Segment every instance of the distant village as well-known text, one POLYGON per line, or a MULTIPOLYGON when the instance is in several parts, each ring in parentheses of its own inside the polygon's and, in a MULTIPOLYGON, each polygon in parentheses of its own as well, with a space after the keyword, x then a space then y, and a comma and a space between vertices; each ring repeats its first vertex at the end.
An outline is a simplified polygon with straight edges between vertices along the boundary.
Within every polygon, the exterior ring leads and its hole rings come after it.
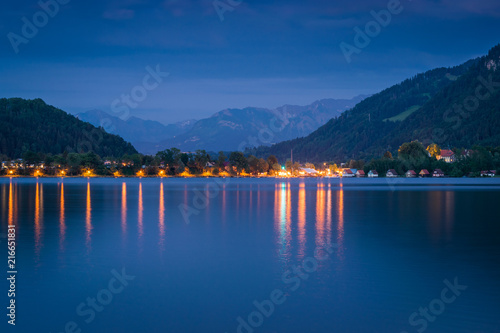
POLYGON ((500 154, 496 151, 463 149, 459 152, 449 149, 440 149, 436 144, 425 148, 417 141, 401 145, 397 158, 393 158, 391 152, 386 152, 383 157, 369 162, 352 160, 339 165, 327 162, 317 164, 293 162, 290 158, 282 165, 275 156, 269 156, 267 160, 253 156, 246 156, 240 152, 233 152, 226 156, 221 151, 218 156, 211 156, 204 151, 184 152, 174 148, 160 152, 154 156, 137 154, 124 156, 120 159, 110 158, 102 159, 92 152, 83 154, 71 153, 54 156, 31 153, 15 160, 5 160, 1 162, 0 176, 9 177, 25 176, 38 177, 275 177, 282 178, 305 177, 350 178, 376 178, 381 177, 394 178, 398 177, 413 178, 470 177, 494 177, 498 175, 494 168, 487 168, 498 165, 500 154))
MULTIPOLYGON (((429 177, 440 178, 448 176, 440 169, 438 168, 430 171, 427 169, 415 170, 411 169, 400 175, 395 169, 389 169, 383 176, 390 178, 404 177, 409 178, 427 178, 429 177)), ((377 170, 371 170, 367 173, 363 170, 345 168, 338 169, 340 170, 332 175, 335 177, 356 177, 361 178, 365 177, 372 178, 376 178, 380 176, 377 170)), ((457 160, 456 154, 451 150, 440 150, 440 154, 436 156, 436 160, 445 162, 446 163, 455 163, 457 160)), ((496 170, 482 170, 479 174, 480 177, 495 177, 497 173, 496 170)), ((474 151, 470 150, 465 150, 459 158, 463 159, 471 157, 471 156, 474 151)), ((472 172, 466 176, 475 177, 475 173, 472 172)), ((311 172, 315 170, 307 170, 311 172)))
MULTIPOLYGON (((388 169, 385 173, 381 174, 376 170, 370 170, 367 172, 353 168, 346 168, 344 162, 340 168, 331 168, 321 171, 311 168, 301 168, 299 172, 300 176, 340 177, 345 178, 362 178, 366 177, 371 178, 376 178, 380 177, 393 178, 401 177, 410 178, 440 178, 448 176, 439 168, 430 171, 427 169, 415 170, 411 169, 401 174, 394 169, 388 169)), ((440 154, 436 156, 436 160, 451 164, 457 162, 457 155, 451 150, 440 150, 440 154)), ((494 177, 498 174, 496 170, 481 170, 478 175, 472 172, 466 176, 473 177, 477 176, 484 177, 494 177)), ((464 159, 471 157, 474 151, 470 150, 465 150, 458 158, 464 159)), ((281 172, 280 176, 292 176, 291 172, 281 172)))

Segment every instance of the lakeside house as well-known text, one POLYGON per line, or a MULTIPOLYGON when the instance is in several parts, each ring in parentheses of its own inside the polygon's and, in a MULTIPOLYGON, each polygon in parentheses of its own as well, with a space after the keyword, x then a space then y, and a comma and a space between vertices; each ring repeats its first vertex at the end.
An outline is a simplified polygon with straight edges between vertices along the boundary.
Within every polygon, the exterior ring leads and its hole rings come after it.
POLYGON ((356 177, 361 178, 361 177, 365 177, 366 175, 364 171, 362 170, 358 170, 356 173, 356 177))
POLYGON ((414 170, 408 170, 405 174, 406 177, 409 178, 414 178, 418 175, 417 174, 414 170))
POLYGON ((348 178, 356 176, 355 175, 355 173, 350 169, 345 169, 341 171, 341 176, 344 177, 348 177, 348 178))
POLYGON ((399 174, 393 169, 391 169, 387 171, 386 176, 388 178, 395 178, 399 176, 399 174))
POLYGON ((375 170, 370 170, 368 173, 368 177, 371 178, 375 178, 379 177, 378 172, 375 170))
MULTIPOLYGON (((1 169, 24 169, 23 159, 16 159, 16 160, 8 161, 2 161, 1 164, 1 169)), ((34 165, 31 165, 31 167, 34 167, 34 165)), ((42 161, 42 165, 43 167, 43 163, 42 161)), ((29 165, 28 167, 30 167, 29 165)))
POLYGON ((300 168, 299 174, 302 176, 317 176, 319 173, 315 169, 309 168, 300 168))
POLYGON ((440 169, 436 169, 436 171, 435 169, 432 176, 435 177, 443 177, 445 176, 444 172, 440 169))
POLYGON ((441 150, 441 154, 436 157, 438 160, 442 160, 441 159, 447 163, 452 163, 456 161, 455 153, 451 150, 441 150))
POLYGON ((480 175, 482 176, 480 177, 495 177, 496 175, 496 170, 487 170, 485 171, 481 171, 480 175))
POLYGON ((431 175, 427 169, 422 169, 419 173, 419 177, 430 177, 431 175))
POLYGON ((103 163, 105 167, 109 168, 113 167, 117 167, 119 164, 119 162, 114 160, 105 160, 103 163))

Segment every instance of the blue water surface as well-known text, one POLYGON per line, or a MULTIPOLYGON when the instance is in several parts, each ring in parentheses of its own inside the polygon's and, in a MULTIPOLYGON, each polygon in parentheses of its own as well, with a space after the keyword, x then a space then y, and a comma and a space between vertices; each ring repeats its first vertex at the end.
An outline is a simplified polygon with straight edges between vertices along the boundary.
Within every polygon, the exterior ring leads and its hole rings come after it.
POLYGON ((16 225, 16 327, 7 324, 8 284, 3 278, 2 332, 235 332, 245 333, 258 332, 500 332, 500 183, 498 179, 290 179, 52 179, 2 178, 0 182, 1 259, 7 277, 7 225, 16 225))

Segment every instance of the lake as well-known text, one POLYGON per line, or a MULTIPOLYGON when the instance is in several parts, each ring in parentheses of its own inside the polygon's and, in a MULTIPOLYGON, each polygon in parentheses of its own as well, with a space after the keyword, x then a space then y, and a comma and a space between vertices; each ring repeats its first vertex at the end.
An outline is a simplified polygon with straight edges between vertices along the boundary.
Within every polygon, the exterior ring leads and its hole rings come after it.
POLYGON ((16 327, 6 324, 8 282, 3 278, 2 332, 239 332, 243 333, 260 332, 500 332, 500 221, 499 217, 500 179, 289 179, 55 179, 1 178, 0 183, 1 250, 5 277, 7 273, 7 226, 12 223, 16 229, 16 327))

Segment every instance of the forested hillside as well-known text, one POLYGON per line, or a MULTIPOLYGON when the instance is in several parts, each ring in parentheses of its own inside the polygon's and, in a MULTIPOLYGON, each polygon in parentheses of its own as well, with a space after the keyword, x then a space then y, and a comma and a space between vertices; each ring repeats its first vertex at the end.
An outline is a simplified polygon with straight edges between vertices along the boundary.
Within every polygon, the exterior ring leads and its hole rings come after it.
POLYGON ((281 159, 287 158, 293 148, 294 159, 305 161, 322 161, 356 159, 382 156, 386 150, 396 153, 397 149, 402 143, 417 140, 426 143, 437 143, 444 147, 470 147, 477 144, 496 146, 500 144, 500 84, 494 82, 500 82, 500 45, 491 50, 487 56, 472 60, 454 68, 439 68, 416 76, 366 99, 304 138, 283 142, 270 147, 261 147, 251 152, 259 156, 275 155, 281 159))
POLYGON ((102 129, 82 121, 63 111, 47 104, 42 99, 27 100, 19 98, 1 98, 0 103, 0 153, 11 158, 19 158, 27 151, 43 153, 59 154, 65 152, 87 152, 92 151, 101 156, 121 156, 125 154, 138 153, 131 144, 124 141, 121 137, 107 133, 102 129))

